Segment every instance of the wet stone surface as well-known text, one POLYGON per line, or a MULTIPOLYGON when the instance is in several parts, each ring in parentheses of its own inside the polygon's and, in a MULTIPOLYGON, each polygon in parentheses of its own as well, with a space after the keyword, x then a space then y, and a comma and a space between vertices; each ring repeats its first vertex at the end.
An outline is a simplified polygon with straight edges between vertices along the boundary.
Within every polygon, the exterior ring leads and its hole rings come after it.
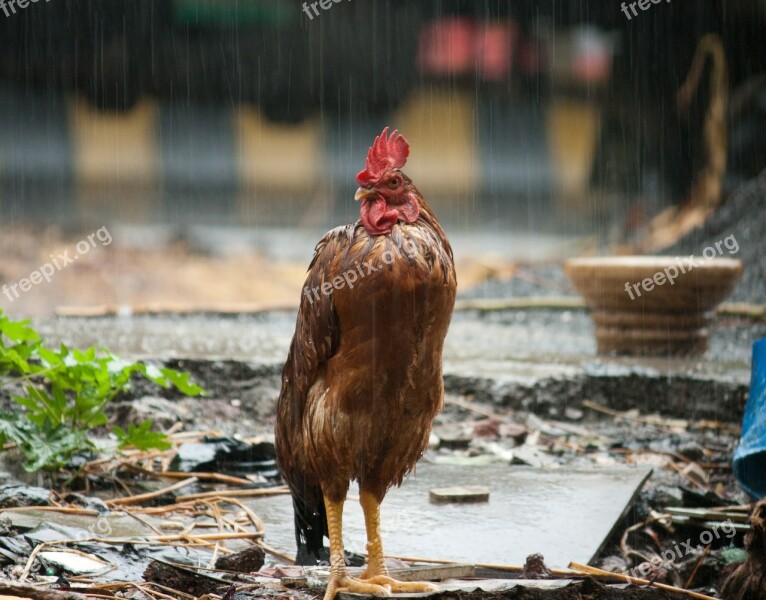
MULTIPOLYGON (((649 473, 647 468, 625 468, 596 471, 572 470, 541 470, 522 467, 510 468, 506 465, 464 466, 422 462, 400 488, 390 490, 381 507, 381 531, 387 554, 404 556, 433 557, 468 563, 495 563, 523 565, 527 555, 537 552, 544 554, 548 567, 565 568, 570 561, 587 563, 594 557, 649 473), (464 504, 450 503, 434 505, 429 500, 429 489, 443 486, 445 482, 462 486, 480 485, 490 488, 489 502, 464 504)), ((292 521, 292 506, 289 496, 276 496, 249 503, 266 523, 267 543, 294 553, 295 545, 293 531, 283 525, 292 521)), ((362 511, 356 499, 348 499, 344 513, 344 542, 348 550, 364 552, 366 541, 362 511)), ((357 495, 356 486, 351 486, 350 495, 357 495)))
MULTIPOLYGON (((538 410, 563 410, 568 399, 580 396, 604 402, 618 409, 635 407, 678 415, 733 420, 741 418, 749 384, 750 346, 754 340, 766 335, 766 324, 719 320, 713 334, 710 352, 700 360, 596 358, 592 324, 585 311, 529 310, 482 314, 474 312, 456 312, 445 344, 444 361, 445 383, 449 392, 468 394, 499 405, 538 410)), ((220 315, 152 316, 42 319, 34 323, 52 343, 63 342, 78 346, 103 345, 119 355, 163 361, 198 374, 215 397, 218 392, 248 397, 252 403, 273 395, 279 389, 279 377, 294 328, 294 312, 286 311, 225 317, 220 315)))

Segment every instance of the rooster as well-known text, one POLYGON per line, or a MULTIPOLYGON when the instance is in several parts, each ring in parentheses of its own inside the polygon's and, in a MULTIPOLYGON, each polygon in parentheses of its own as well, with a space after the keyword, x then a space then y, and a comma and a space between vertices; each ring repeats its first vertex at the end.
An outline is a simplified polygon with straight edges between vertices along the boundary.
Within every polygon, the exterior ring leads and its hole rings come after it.
POLYGON ((387 596, 394 592, 423 592, 437 589, 429 583, 396 581, 388 576, 380 534, 380 505, 390 486, 400 485, 426 449, 433 419, 443 406, 442 349, 455 302, 456 280, 451 247, 436 217, 412 181, 401 171, 409 154, 409 144, 403 136, 386 128, 369 149, 365 169, 356 176, 359 186, 354 199, 361 202, 359 221, 330 231, 316 246, 304 287, 294 335, 282 376, 275 434, 278 466, 292 493, 299 564, 318 563, 322 555, 325 535, 330 539, 330 577, 324 600, 331 600, 341 591, 387 596), (358 481, 367 534, 368 565, 361 578, 352 578, 346 571, 342 533, 342 511, 351 480, 358 481))

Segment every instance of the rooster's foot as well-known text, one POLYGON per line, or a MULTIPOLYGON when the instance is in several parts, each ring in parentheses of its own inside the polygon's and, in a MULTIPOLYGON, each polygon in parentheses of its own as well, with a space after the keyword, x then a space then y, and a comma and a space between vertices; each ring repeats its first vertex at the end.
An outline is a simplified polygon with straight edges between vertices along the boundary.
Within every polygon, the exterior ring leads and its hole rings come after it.
POLYGON ((379 597, 389 597, 392 593, 391 588, 386 584, 381 584, 371 580, 365 581, 345 575, 331 575, 323 600, 333 600, 338 592, 345 592, 363 594, 367 594, 379 597))
POLYGON ((362 577, 361 581, 385 587, 389 589, 394 593, 416 593, 437 592, 440 588, 433 584, 425 582, 402 582, 385 575, 377 575, 368 578, 362 577))

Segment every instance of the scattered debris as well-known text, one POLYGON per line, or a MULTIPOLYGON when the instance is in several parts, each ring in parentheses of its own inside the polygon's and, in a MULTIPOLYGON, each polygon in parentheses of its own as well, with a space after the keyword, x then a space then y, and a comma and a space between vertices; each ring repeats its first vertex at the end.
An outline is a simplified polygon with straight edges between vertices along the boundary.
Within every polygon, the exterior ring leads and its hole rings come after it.
MULTIPOLYGON (((48 585, 70 585, 70 590, 90 595, 125 595, 136 600, 167 600, 167 596, 190 600, 189 595, 208 593, 240 599, 282 595, 291 576, 298 600, 309 600, 311 587, 303 571, 290 568, 292 550, 274 534, 273 521, 264 526, 250 498, 287 493, 276 476, 272 445, 265 439, 240 439, 206 431, 183 432, 175 424, 169 436, 171 450, 129 451, 112 458, 91 460, 69 475, 77 493, 24 486, 0 487, 0 504, 8 502, 0 517, 0 571, 7 577, 48 585), (264 542, 267 529, 273 547, 264 542)), ((604 544, 597 563, 608 575, 576 573, 566 569, 548 569, 531 556, 525 566, 489 564, 459 565, 443 560, 443 572, 452 578, 481 577, 482 581, 441 583, 442 590, 460 595, 480 588, 479 597, 503 594, 514 587, 535 588, 542 600, 557 591, 567 600, 587 591, 594 598, 668 599, 675 593, 639 581, 693 589, 708 597, 745 558, 738 546, 747 528, 746 511, 736 507, 746 500, 734 482, 729 461, 740 431, 729 423, 675 419, 632 411, 616 411, 592 402, 532 413, 478 402, 472 397, 449 396, 424 463, 487 465, 498 477, 510 477, 520 485, 534 475, 531 465, 584 481, 583 474, 602 468, 639 467, 634 474, 655 472, 635 503, 635 489, 622 500, 608 499, 604 509, 620 503, 609 523, 617 523, 611 538, 605 529, 591 551, 604 544), (716 525, 719 531, 727 519, 734 533, 667 565, 654 566, 652 557, 716 525), (611 572, 636 573, 648 561, 647 574, 630 587, 611 572), (624 553, 618 543, 626 530, 624 553), (587 581, 595 577, 605 585, 587 581)), ((450 477, 424 482, 430 464, 424 464, 416 475, 424 483, 417 493, 426 506, 450 477)), ((479 495, 466 490, 444 497, 450 502, 489 499, 486 486, 479 495)), ((429 560, 411 557, 391 570, 401 579, 400 570, 419 569, 429 560)), ((571 546, 562 558, 547 555, 551 564, 559 568, 578 555, 571 546)), ((500 487, 493 487, 493 502, 483 506, 507 506, 500 487)), ((482 503, 474 506, 433 508, 442 511, 483 509, 482 503)), ((508 561, 523 560, 506 552, 508 561)), ((436 575, 416 579, 439 579, 436 575)))
POLYGON ((163 561, 151 560, 144 573, 144 579, 148 582, 159 584, 166 588, 184 592, 198 598, 205 595, 218 593, 229 588, 231 584, 225 580, 208 575, 177 565, 173 565, 163 561))
POLYGON ((766 500, 761 500, 754 508, 750 518, 751 530, 745 538, 745 545, 747 552, 747 559, 727 580, 722 589, 723 597, 727 600, 751 600, 766 598, 766 500))
POLYGON ((261 442, 253 444, 231 437, 207 436, 202 439, 201 443, 187 443, 180 447, 175 459, 171 465, 174 469, 184 472, 213 472, 238 477, 244 477, 248 475, 258 474, 263 481, 276 481, 279 477, 276 464, 274 445, 268 442, 261 442))
POLYGON ((86 596, 78 593, 46 589, 30 585, 0 581, 0 598, 7 599, 15 598, 35 600, 85 600, 86 596))
POLYGON ((551 577, 552 573, 546 566, 544 562, 544 557, 540 554, 533 554, 527 557, 524 568, 519 575, 523 579, 538 579, 551 577))
MULTIPOLYGON (((397 568, 389 568, 389 576, 400 581, 440 581, 460 579, 470 579, 475 577, 476 565, 462 564, 447 564, 445 565, 429 565, 409 566, 397 568)), ((307 587, 314 589, 324 589, 329 578, 329 567, 303 567, 301 575, 287 574, 281 578, 281 584, 289 589, 307 587)), ((362 574, 364 568, 358 567, 349 567, 348 571, 351 576, 358 576, 362 574)))
POLYGON ((57 567, 70 574, 76 575, 87 574, 95 574, 113 568, 113 566, 94 555, 81 552, 74 550, 67 550, 65 551, 44 551, 38 552, 36 556, 45 563, 57 567))
POLYGON ((0 508, 43 506, 49 506, 50 490, 44 488, 18 484, 9 484, 0 486, 0 508))
POLYGON ((230 555, 219 557, 215 564, 216 569, 246 573, 258 572, 264 564, 265 556, 265 552, 262 547, 255 545, 230 555))

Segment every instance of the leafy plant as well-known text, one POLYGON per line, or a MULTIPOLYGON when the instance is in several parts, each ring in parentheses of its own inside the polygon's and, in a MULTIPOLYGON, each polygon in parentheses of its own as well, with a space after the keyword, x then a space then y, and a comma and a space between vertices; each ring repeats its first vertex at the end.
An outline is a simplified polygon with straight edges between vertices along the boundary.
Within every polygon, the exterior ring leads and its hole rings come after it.
POLYGON ((139 425, 129 425, 127 431, 117 426, 113 426, 114 432, 120 442, 120 449, 132 447, 142 450, 148 450, 154 448, 162 450, 168 449, 172 446, 164 434, 151 431, 152 424, 151 420, 146 420, 139 425))
MULTIPOLYGON (((82 351, 61 345, 57 351, 44 346, 39 334, 25 321, 12 321, 0 311, 0 388, 16 383, 23 386, 24 394, 12 398, 24 411, 0 411, 0 448, 12 441, 25 457, 24 469, 33 472, 41 469, 52 470, 65 466, 74 455, 93 450, 88 434, 94 428, 107 425, 105 406, 120 392, 127 389, 133 376, 141 376, 164 388, 175 388, 189 396, 200 395, 204 390, 189 380, 189 374, 136 362, 123 361, 105 350, 99 353, 93 348, 82 351)), ((151 420, 137 426, 130 426, 127 431, 114 427, 121 449, 131 446, 144 450, 152 448, 167 449, 170 445, 165 435, 151 431, 151 420)))

